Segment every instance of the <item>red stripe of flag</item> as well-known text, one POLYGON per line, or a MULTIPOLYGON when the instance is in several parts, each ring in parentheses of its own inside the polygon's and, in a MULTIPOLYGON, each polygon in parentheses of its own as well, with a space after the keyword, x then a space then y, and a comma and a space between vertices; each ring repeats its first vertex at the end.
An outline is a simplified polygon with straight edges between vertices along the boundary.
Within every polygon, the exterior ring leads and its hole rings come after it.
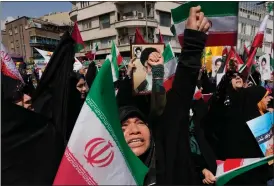
MULTIPOLYGON (((209 33, 208 38, 206 44, 206 46, 235 46, 237 43, 237 32, 225 32, 227 33, 219 32, 215 32, 213 33, 209 33)), ((178 38, 181 46, 183 46, 183 35, 178 35, 178 38)))

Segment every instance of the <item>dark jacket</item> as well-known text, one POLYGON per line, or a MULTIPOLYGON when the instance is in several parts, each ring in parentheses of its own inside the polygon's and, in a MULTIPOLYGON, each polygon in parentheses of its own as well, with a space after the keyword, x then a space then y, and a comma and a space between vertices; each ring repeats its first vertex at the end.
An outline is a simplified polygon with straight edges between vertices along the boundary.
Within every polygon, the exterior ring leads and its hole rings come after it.
POLYGON ((97 68, 95 64, 95 62, 91 62, 89 65, 88 70, 85 77, 86 77, 86 81, 89 88, 91 88, 93 82, 96 76, 97 72, 97 68))
MULTIPOLYGON (((163 94, 156 94, 152 92, 152 94, 148 95, 141 95, 133 96, 132 81, 132 79, 127 76, 125 78, 119 81, 119 90, 116 97, 117 101, 118 107, 121 107, 131 105, 136 107, 142 111, 146 116, 147 117, 150 115, 157 115, 162 109, 163 102, 165 101, 165 93, 163 94)), ((147 152, 139 158, 143 161, 143 162, 149 169, 149 171, 144 181, 144 185, 152 185, 156 184, 156 180, 155 159, 155 144, 152 136, 151 146, 149 152, 147 152)), ((149 126, 151 132, 151 127, 149 124, 149 126)))
POLYGON ((119 81, 118 86, 119 90, 116 97, 118 107, 130 105, 136 106, 139 110, 147 116, 149 115, 150 111, 150 101, 151 97, 150 94, 146 95, 133 95, 133 83, 131 78, 128 77, 130 76, 126 76, 124 79, 120 80, 119 81))
POLYGON ((201 100, 194 101, 194 103, 192 107, 192 109, 194 113, 193 117, 194 127, 194 135, 197 142, 199 146, 201 153, 201 155, 205 163, 205 167, 201 167, 204 168, 206 168, 212 172, 215 175, 217 167, 216 161, 216 157, 214 153, 206 139, 204 135, 203 126, 201 126, 202 124, 202 119, 204 118, 208 111, 208 107, 207 103, 204 102, 203 99, 199 99, 201 100))
POLYGON ((156 146, 156 164, 157 184, 178 184, 183 185, 198 184, 197 176, 193 162, 191 157, 191 153, 189 141, 189 112, 199 72, 201 65, 200 61, 203 49, 204 49, 207 35, 201 32, 192 30, 186 29, 184 33, 184 46, 181 53, 178 64, 172 88, 167 94, 166 105, 164 110, 160 117, 155 118, 151 118, 151 122, 156 146))
MULTIPOLYGON (((209 112, 204 122, 205 135, 208 141, 213 148, 218 159, 222 160, 230 158, 256 158, 264 156, 260 149, 258 144, 247 125, 246 122, 259 116, 260 114, 257 104, 265 95, 266 91, 263 87, 255 86, 247 88, 243 88, 237 91, 233 89, 229 80, 225 81, 226 76, 225 75, 220 84, 221 89, 216 90, 218 93, 213 96, 209 112)), ((235 178, 227 184, 234 184, 238 185, 247 184, 265 184, 267 179, 268 170, 266 165, 262 165, 235 178)))
POLYGON ((53 125, 49 121, 48 119, 34 112, 12 103, 11 102, 1 100, 2 109, 1 114, 2 114, 1 123, 1 156, 2 160, 1 173, 1 183, 4 185, 51 185, 56 175, 63 152, 63 147, 62 136, 57 133, 53 125))
POLYGON ((148 84, 147 80, 143 80, 145 81, 141 81, 143 82, 136 88, 137 92, 147 91, 146 90, 146 88, 148 84))

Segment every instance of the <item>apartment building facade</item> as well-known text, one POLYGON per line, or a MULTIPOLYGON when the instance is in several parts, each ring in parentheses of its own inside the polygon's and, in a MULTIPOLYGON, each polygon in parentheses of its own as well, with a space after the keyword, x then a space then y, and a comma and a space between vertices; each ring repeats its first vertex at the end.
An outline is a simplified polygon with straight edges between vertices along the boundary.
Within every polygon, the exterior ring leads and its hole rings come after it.
MULTIPOLYGON (((176 54, 180 52, 180 46, 176 39, 170 31, 170 28, 172 21, 170 10, 182 4, 184 2, 147 2, 145 7, 145 2, 87 2, 76 2, 72 2, 72 10, 70 13, 70 17, 72 21, 78 21, 82 37, 86 44, 86 51, 91 50, 96 42, 99 46, 98 55, 104 58, 106 54, 110 53, 111 41, 114 40, 123 56, 129 56, 129 43, 134 40, 135 27, 138 27, 146 40, 146 23, 148 26, 148 36, 147 40, 150 42, 157 42, 159 30, 160 30, 165 42, 170 42, 176 54), (145 19, 145 10, 147 10, 147 23, 145 19)), ((250 46, 266 13, 266 5, 258 5, 254 2, 240 2, 239 5, 238 28, 238 34, 237 49, 240 54, 243 54, 245 44, 248 48, 250 46)), ((273 42, 273 10, 268 20, 263 47, 257 51, 257 57, 265 53, 271 53, 271 45, 273 42)))
MULTIPOLYGON (((266 6, 265 4, 259 5, 258 5, 254 2, 240 2, 239 4, 238 29, 238 34, 237 49, 240 54, 242 54, 244 50, 244 45, 249 48, 250 44, 251 45, 254 38, 259 29, 260 25, 264 18, 267 12, 266 6)), ((264 34, 264 40, 263 47, 257 51, 257 56, 260 56, 266 53, 271 55, 271 49, 273 41, 273 11, 272 11, 267 22, 266 30, 264 34)))
POLYGON ((121 54, 126 58, 130 58, 130 43, 134 41, 135 29, 138 27, 140 31, 146 40, 151 43, 159 41, 158 40, 159 29, 166 44, 170 41, 175 53, 180 53, 180 46, 178 42, 171 32, 170 29, 171 24, 173 24, 171 16, 171 9, 178 7, 183 2, 136 2, 132 1, 124 2, 80 2, 72 2, 72 10, 70 13, 70 17, 73 22, 77 20, 82 37, 86 45, 86 50, 77 55, 83 55, 84 52, 92 49, 97 42, 99 49, 97 53, 97 59, 105 59, 106 55, 110 53, 112 39, 115 41, 121 54), (146 32, 148 29, 148 35, 146 32))
POLYGON ((38 19, 24 16, 16 19, 5 24, 6 28, 1 34, 3 43, 4 45, 12 56, 21 56, 25 61, 36 60, 43 60, 43 57, 33 48, 35 47, 44 50, 53 51, 58 43, 60 39, 60 37, 65 31, 70 29, 71 25, 60 25, 52 23, 46 20, 38 19))

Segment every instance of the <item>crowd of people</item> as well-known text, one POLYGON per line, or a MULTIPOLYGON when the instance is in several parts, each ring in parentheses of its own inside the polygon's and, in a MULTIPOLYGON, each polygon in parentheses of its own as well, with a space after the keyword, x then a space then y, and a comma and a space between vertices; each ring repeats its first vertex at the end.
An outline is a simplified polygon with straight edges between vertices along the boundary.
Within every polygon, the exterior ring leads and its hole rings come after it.
MULTIPOLYGON (((242 74, 232 67, 228 68, 220 83, 216 87, 216 77, 211 77, 201 63, 202 53, 205 47, 210 23, 199 7, 192 7, 185 27, 183 48, 179 58, 172 89, 166 92, 163 84, 164 72, 164 58, 155 48, 145 48, 141 55, 146 69, 152 76, 152 92, 148 95, 140 95, 136 96, 132 94, 132 75, 134 68, 134 60, 129 61, 126 71, 114 85, 118 91, 116 97, 121 126, 126 142, 133 152, 149 169, 143 185, 167 184, 186 185, 214 185, 216 181, 216 160, 223 160, 233 158, 253 158, 265 157, 246 123, 248 121, 269 112, 273 112, 273 73, 271 80, 265 84, 272 88, 261 87, 259 71, 252 73, 252 77, 245 81, 242 74), (208 102, 201 97, 197 99, 192 99, 197 85, 203 94, 213 94, 208 102)), ((58 168, 60 161, 86 97, 98 71, 96 64, 92 61, 86 71, 82 68, 73 68, 74 58, 73 47, 74 43, 68 33, 64 35, 37 85, 36 90, 31 84, 31 80, 25 76, 25 71, 20 71, 25 83, 12 78, 1 72, 2 126, 2 184, 52 184, 58 168)), ((264 164, 238 176, 228 182, 228 185, 266 185, 269 180, 273 179, 273 165, 264 164)))

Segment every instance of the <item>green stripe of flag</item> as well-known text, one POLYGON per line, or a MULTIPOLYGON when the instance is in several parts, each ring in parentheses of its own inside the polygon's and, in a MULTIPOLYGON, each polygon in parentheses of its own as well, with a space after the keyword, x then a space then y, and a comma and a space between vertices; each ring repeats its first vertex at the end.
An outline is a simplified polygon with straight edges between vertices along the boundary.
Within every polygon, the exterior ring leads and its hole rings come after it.
POLYGON ((163 55, 164 59, 164 61, 165 63, 169 61, 174 58, 174 55, 171 47, 170 44, 168 44, 165 49, 162 55, 163 55))
POLYGON ((200 1, 195 1, 193 2, 189 2, 179 6, 179 7, 176 8, 171 10, 172 16, 173 21, 175 24, 183 21, 187 19, 189 15, 189 11, 191 7, 194 7, 200 5, 202 9, 201 9, 207 17, 216 17, 233 16, 237 16, 238 12, 238 2, 221 1, 217 2, 217 1, 212 2, 200 1))
POLYGON ((114 68, 115 75, 118 80, 119 77, 119 69, 118 67, 117 56, 116 46, 113 40, 112 43, 112 50, 111 48, 112 61, 111 61, 114 68))
POLYGON ((84 50, 84 46, 82 44, 78 43, 76 44, 75 44, 74 48, 75 52, 78 52, 82 50, 83 48, 84 50))
POLYGON ((176 35, 176 31, 174 23, 170 28, 170 30, 175 37, 176 35))
POLYGON ((263 158, 261 161, 255 163, 239 169, 231 172, 223 176, 221 176, 217 179, 216 186, 222 186, 235 177, 244 173, 257 167, 261 165, 266 164, 274 158, 273 155, 263 158))
POLYGON ((118 110, 115 97, 114 86, 112 78, 111 63, 109 59, 107 59, 102 66, 95 79, 89 92, 87 97, 86 102, 94 113, 95 113, 98 118, 105 127, 116 143, 122 155, 123 155, 127 165, 131 172, 138 186, 139 185, 143 185, 144 178, 148 171, 148 169, 132 151, 129 147, 124 138, 124 137, 118 115, 118 110))

